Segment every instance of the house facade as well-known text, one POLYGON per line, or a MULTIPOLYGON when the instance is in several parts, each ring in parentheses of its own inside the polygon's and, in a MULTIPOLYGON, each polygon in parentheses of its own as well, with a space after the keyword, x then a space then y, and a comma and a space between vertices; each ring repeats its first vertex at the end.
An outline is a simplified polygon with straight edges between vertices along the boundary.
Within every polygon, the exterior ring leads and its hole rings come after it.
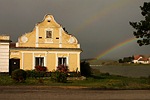
POLYGON ((144 55, 134 55, 133 63, 144 64, 150 64, 150 56, 146 55, 148 56, 144 55))
POLYGON ((10 37, 5 35, 1 35, 0 38, 0 72, 9 72, 9 47, 10 37))
POLYGON ((80 71, 80 54, 82 51, 79 44, 77 39, 72 35, 67 33, 62 27, 61 25, 57 23, 52 15, 48 14, 44 17, 43 21, 36 24, 34 29, 31 32, 23 34, 23 35, 18 38, 18 42, 14 44, 11 44, 10 49, 10 61, 11 65, 10 69, 14 69, 14 67, 26 70, 31 70, 35 69, 35 66, 43 66, 47 67, 48 71, 51 71, 56 70, 57 66, 61 65, 65 65, 68 66, 69 70, 72 71, 76 71, 76 70, 80 71))

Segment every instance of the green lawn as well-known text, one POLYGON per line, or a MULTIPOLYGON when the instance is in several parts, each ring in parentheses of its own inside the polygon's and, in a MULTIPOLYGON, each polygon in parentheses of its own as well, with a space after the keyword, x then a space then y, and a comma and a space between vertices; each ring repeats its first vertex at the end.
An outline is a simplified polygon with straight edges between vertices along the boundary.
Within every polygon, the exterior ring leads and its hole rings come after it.
POLYGON ((10 76, 6 75, 1 75, 0 78, 0 86, 6 86, 23 85, 36 86, 40 85, 41 87, 41 85, 48 86, 79 86, 91 88, 96 89, 150 89, 150 78, 131 78, 119 76, 110 75, 106 74, 98 74, 94 75, 91 75, 93 76, 89 77, 85 80, 79 80, 69 81, 66 83, 56 83, 51 81, 50 78, 51 77, 46 77, 42 79, 28 78, 27 79, 24 83, 17 83, 12 80, 10 76))

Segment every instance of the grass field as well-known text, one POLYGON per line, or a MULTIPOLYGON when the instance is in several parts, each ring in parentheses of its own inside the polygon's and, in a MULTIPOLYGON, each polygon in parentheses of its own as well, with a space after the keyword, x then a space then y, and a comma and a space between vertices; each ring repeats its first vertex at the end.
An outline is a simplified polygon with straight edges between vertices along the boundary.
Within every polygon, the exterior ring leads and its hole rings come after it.
POLYGON ((66 83, 56 83, 51 81, 50 77, 46 77, 41 79, 29 78, 23 83, 18 83, 14 82, 10 76, 6 75, 1 75, 0 78, 0 86, 15 86, 19 85, 32 86, 42 86, 40 85, 47 86, 78 86, 90 88, 95 89, 150 89, 150 78, 131 78, 119 76, 111 75, 107 74, 109 73, 104 74, 100 74, 96 73, 98 74, 93 75, 90 77, 86 78, 86 80, 75 80, 69 81, 66 83))

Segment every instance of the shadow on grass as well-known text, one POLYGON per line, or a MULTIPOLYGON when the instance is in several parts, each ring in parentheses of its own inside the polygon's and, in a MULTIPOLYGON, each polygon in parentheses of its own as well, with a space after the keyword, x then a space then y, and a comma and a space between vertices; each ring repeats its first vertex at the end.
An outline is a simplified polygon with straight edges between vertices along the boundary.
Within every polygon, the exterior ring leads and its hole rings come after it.
POLYGON ((92 74, 91 77, 95 79, 104 79, 110 77, 110 74, 108 73, 101 73, 97 74, 92 74))

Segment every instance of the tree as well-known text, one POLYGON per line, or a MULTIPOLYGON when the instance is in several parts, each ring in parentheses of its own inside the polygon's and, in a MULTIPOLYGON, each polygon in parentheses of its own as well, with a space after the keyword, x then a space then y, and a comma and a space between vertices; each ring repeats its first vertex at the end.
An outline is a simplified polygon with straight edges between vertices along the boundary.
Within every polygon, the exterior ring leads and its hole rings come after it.
POLYGON ((124 63, 122 59, 117 60, 120 62, 118 63, 124 63))
POLYGON ((128 63, 133 61, 134 57, 133 56, 131 57, 125 57, 122 59, 117 60, 120 62, 118 63, 128 63))
POLYGON ((136 31, 133 32, 134 36, 139 39, 137 41, 137 42, 140 46, 145 45, 150 45, 150 2, 144 2, 143 7, 141 6, 140 5, 141 13, 144 17, 144 20, 142 20, 139 22, 129 22, 130 24, 136 31))
POLYGON ((91 68, 88 62, 84 61, 80 63, 81 73, 82 76, 86 76, 87 77, 91 76, 92 72, 91 73, 91 68))

